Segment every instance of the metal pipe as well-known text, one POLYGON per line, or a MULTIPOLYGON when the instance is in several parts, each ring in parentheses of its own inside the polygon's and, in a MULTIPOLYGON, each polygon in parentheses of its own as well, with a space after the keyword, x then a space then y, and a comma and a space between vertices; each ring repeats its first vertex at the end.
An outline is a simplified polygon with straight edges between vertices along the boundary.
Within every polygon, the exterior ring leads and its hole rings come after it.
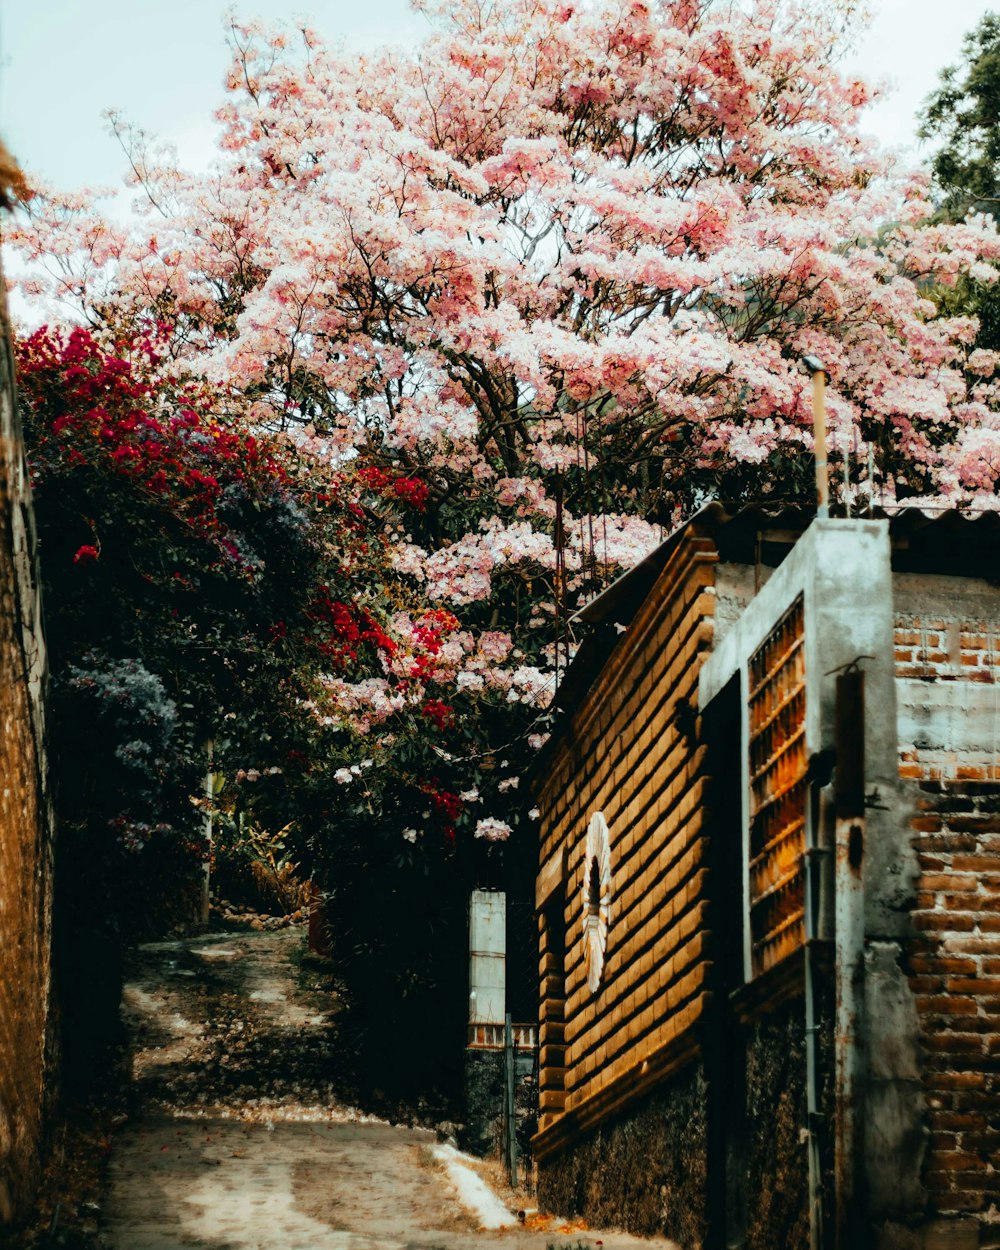
POLYGON ((829 493, 825 390, 828 379, 828 375, 824 366, 818 358, 812 355, 806 355, 801 358, 801 368, 810 374, 812 382, 812 397, 814 432, 817 517, 829 517, 829 493))
POLYGON ((806 823, 806 847, 804 861, 805 889, 805 1037, 808 1155, 808 1178, 810 1250, 824 1250, 824 1231, 825 1223, 822 1178, 821 1138, 822 1120, 819 1091, 819 1047, 820 1013, 815 958, 817 941, 820 937, 820 907, 823 849, 820 845, 821 806, 819 786, 814 783, 810 788, 810 800, 806 823))
POLYGON ((826 795, 833 767, 833 752, 822 752, 809 761, 809 798, 805 824, 804 884, 805 888, 805 1032, 810 1250, 825 1250, 827 1242, 827 1199, 824 1193, 822 1161, 824 1120, 820 1099, 820 1071, 819 1039, 822 1015, 822 981, 817 959, 820 946, 832 937, 832 914, 828 898, 832 884, 832 848, 829 844, 826 795))
POLYGON ((829 514, 829 490, 826 427, 826 402, 825 398, 826 372, 822 368, 812 373, 812 384, 817 505, 817 515, 826 518, 829 514))
POLYGON ((865 837, 864 674, 853 665, 836 679, 835 869, 835 1002, 834 1037, 836 1106, 834 1116, 835 1250, 851 1250, 861 1244, 860 1158, 861 1128, 859 1120, 862 1078, 862 1056, 861 1051, 864 966, 864 894, 863 871, 865 837))
POLYGON ((213 803, 215 790, 214 785, 214 740, 210 738, 205 743, 206 767, 204 789, 203 828, 206 847, 206 856, 204 864, 200 906, 200 922, 207 925, 210 917, 211 865, 211 857, 213 846, 213 803))

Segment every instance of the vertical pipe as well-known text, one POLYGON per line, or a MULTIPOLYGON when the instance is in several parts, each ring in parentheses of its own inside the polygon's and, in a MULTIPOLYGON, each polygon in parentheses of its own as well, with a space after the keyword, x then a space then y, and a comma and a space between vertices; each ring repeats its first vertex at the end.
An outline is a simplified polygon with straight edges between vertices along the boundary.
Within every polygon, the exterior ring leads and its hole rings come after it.
POLYGON ((852 1250, 862 1242, 859 1217, 864 1203, 860 1188, 861 1127, 859 1117, 862 1089, 861 1018, 864 988, 864 909, 863 864, 865 831, 864 674, 853 668, 837 676, 835 736, 836 764, 834 799, 836 823, 835 846, 835 1073, 834 1159, 836 1194, 836 1250, 852 1250))
POLYGON ((812 372, 812 386, 814 429, 817 512, 818 517, 827 517, 829 513, 829 491, 826 428, 826 402, 825 398, 826 376, 825 370, 818 369, 812 372))
POLYGON ((822 845, 823 813, 820 787, 823 780, 815 778, 809 788, 809 803, 805 826, 806 847, 804 861, 805 887, 805 1041, 806 1063, 810 1250, 824 1250, 825 1217, 822 1175, 821 1132, 823 1125, 819 1091, 819 1073, 820 991, 816 964, 817 942, 827 935, 822 930, 824 861, 828 852, 822 845))
POLYGON ((211 855, 213 840, 212 802, 214 797, 213 771, 214 757, 214 739, 208 739, 206 743, 206 769, 204 791, 205 806, 203 824, 206 849, 200 905, 200 922, 207 925, 210 914, 210 885, 211 855))
POLYGON ((508 1169, 511 1187, 516 1189, 518 1184, 517 1161, 516 1105, 515 1094, 515 1057, 511 1014, 505 1013, 505 1118, 507 1127, 508 1169))

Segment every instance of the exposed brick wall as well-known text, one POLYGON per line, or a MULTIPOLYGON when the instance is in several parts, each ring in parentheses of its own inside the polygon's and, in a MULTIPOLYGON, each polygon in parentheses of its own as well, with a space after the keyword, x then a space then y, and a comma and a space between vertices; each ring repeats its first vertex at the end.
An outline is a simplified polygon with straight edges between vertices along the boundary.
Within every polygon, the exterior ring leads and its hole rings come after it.
POLYGON ((994 679, 1000 642, 995 621, 903 615, 897 618, 894 635, 897 676, 903 678, 932 678, 936 680, 968 680, 991 683, 994 679))
POLYGON ((909 575, 896 588, 895 650, 901 779, 913 783, 913 843, 919 864, 912 924, 917 936, 908 945, 909 972, 918 1019, 927 1138, 922 1171, 930 1219, 974 1217, 1000 1233, 1000 874, 1000 615, 995 587, 976 579, 909 575))
POLYGON ((41 703, 44 674, 44 652, 38 614, 38 593, 29 497, 14 397, 12 362, 6 328, 6 313, 0 293, 0 774, 4 780, 0 792, 0 1224, 21 1216, 30 1202, 45 1119, 50 1042, 50 937, 51 859, 50 823, 44 778, 41 703))
POLYGON ((986 781, 922 780, 913 824, 920 869, 914 924, 919 935, 911 947, 910 968, 920 1023, 929 1136, 924 1172, 933 1215, 973 1215, 1000 1228, 1000 785, 986 781))
POLYGON ((927 616, 904 614, 897 616, 895 630, 895 661, 902 709, 923 703, 929 710, 924 724, 916 727, 911 723, 900 725, 900 776, 912 780, 1000 780, 1000 758, 997 754, 1000 717, 1000 622, 965 613, 959 600, 953 613, 927 616))

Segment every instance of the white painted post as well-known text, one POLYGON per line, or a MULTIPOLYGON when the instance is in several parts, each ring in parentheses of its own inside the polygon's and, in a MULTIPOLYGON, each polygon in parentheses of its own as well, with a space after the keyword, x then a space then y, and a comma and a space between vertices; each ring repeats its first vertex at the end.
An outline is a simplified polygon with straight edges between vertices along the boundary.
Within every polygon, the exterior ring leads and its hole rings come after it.
POLYGON ((206 769, 204 793, 205 805, 203 812, 203 825, 208 857, 205 861, 200 904, 200 920, 202 924, 208 925, 210 914, 210 859, 213 841, 212 803, 214 795, 214 777, 213 773, 214 739, 208 739, 206 743, 206 769))
POLYGON ((505 1018, 506 906, 505 892, 474 890, 470 900, 470 973, 469 1024, 503 1025, 505 1018))

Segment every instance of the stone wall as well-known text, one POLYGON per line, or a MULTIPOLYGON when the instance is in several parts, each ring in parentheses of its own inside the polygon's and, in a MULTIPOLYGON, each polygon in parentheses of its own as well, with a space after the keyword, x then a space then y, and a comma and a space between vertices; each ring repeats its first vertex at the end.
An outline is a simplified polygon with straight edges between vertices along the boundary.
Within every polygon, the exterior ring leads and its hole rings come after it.
POLYGON ((744 1158, 736 1160, 744 1172, 745 1250, 772 1250, 776 1247, 806 1247, 809 1243, 807 1146, 801 1130, 808 1123, 805 1079, 804 1006, 799 997, 753 1022, 747 1029, 745 1039, 746 1084, 744 1158))
POLYGON ((698 1250, 704 1243, 706 1232, 707 1166, 707 1088, 701 1064, 694 1064, 622 1114, 574 1142, 573 1150, 547 1159, 539 1167, 538 1199, 542 1208, 566 1215, 582 1214, 593 1226, 623 1227, 637 1235, 666 1235, 688 1250, 698 1250))
POLYGON ((13 366, 0 276, 0 595, 0 825, 0 1223, 7 1223, 24 1213, 31 1199, 46 1115, 48 1076, 52 1069, 52 1023, 50 1007, 51 822, 46 788, 42 708, 45 666, 31 508, 14 389, 13 366))
MULTIPOLYGON (((476 1155, 502 1157, 504 1144, 504 1116, 506 1080, 505 1050, 498 1048, 468 1047, 465 1053, 465 1091, 464 1126, 461 1145, 476 1155)), ((530 1168, 532 1138, 537 1128, 537 1050, 533 1047, 520 1047, 515 1053, 515 1115, 519 1158, 530 1168)))

